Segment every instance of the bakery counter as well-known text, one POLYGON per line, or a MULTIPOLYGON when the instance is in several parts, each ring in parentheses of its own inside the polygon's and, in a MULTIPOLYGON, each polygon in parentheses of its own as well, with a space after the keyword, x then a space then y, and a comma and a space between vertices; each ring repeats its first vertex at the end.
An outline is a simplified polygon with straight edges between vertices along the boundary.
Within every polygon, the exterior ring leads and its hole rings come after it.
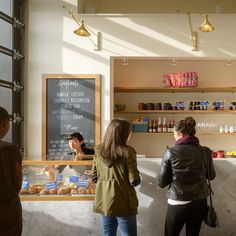
MULTIPOLYGON (((41 236, 49 236, 53 235, 64 236, 84 235, 97 236, 102 235, 99 214, 93 213, 92 209, 93 201, 65 201, 61 200, 55 201, 44 201, 41 197, 42 201, 22 201, 23 213, 23 232, 22 236, 30 236, 34 235, 41 236)), ((164 235, 164 224, 167 205, 166 193, 167 188, 162 189, 157 186, 156 181, 156 177, 160 168, 161 158, 138 158, 138 165, 142 178, 141 184, 136 188, 139 200, 139 206, 137 219, 138 223, 138 235, 144 235, 148 236, 159 235, 164 235)), ((211 228, 203 224, 200 236, 227 236, 236 235, 235 223, 236 213, 236 159, 232 158, 214 159, 215 169, 217 174, 216 178, 212 183, 212 187, 215 194, 213 196, 213 202, 220 219, 220 228, 211 228)), ((184 229, 180 236, 185 235, 184 229)))
POLYGON ((21 201, 76 201, 93 200, 96 189, 96 185, 92 183, 91 178, 91 172, 92 160, 85 160, 79 161, 71 160, 63 161, 65 160, 51 161, 39 161, 23 160, 23 179, 22 188, 20 194, 21 201))
POLYGON ((94 199, 94 194, 92 195, 88 195, 72 196, 73 195, 65 196, 56 195, 52 196, 48 195, 49 196, 43 196, 37 195, 39 196, 25 195, 20 195, 21 202, 22 201, 93 201, 94 199))

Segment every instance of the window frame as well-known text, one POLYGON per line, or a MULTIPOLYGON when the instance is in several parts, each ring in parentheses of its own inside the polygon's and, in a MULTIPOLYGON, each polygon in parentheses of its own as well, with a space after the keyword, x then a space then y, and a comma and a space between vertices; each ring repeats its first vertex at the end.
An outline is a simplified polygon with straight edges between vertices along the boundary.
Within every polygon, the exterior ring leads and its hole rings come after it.
POLYGON ((24 64, 22 58, 23 60, 23 52, 24 30, 22 26, 23 25, 19 26, 16 21, 22 22, 24 10, 24 1, 12 0, 12 16, 8 15, 0 10, 0 18, 5 21, 12 25, 12 48, 7 48, 0 44, 0 53, 10 56, 12 59, 12 77, 11 82, 0 79, 0 87, 4 89, 12 89, 12 104, 9 104, 9 107, 12 107, 12 111, 8 113, 10 113, 11 130, 10 141, 16 144, 23 150, 23 132, 24 128, 23 117, 23 89, 19 89, 24 85, 23 77, 22 73, 24 64), (20 117, 23 119, 20 121, 20 117))

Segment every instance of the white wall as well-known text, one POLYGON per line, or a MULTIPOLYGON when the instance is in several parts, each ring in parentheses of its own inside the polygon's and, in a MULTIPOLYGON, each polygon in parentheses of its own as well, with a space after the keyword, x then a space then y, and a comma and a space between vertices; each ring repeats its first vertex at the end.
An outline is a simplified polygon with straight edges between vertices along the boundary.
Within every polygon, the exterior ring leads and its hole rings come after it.
MULTIPOLYGON (((42 142, 41 138, 42 128, 42 101, 42 74, 58 74, 62 73, 77 74, 102 74, 102 89, 101 93, 102 105, 101 125, 103 134, 106 126, 112 116, 111 103, 113 95, 112 86, 112 66, 110 66, 110 58, 118 56, 153 57, 179 57, 232 58, 236 58, 236 46, 235 42, 236 32, 236 27, 230 28, 236 21, 236 15, 217 14, 209 15, 210 22, 214 25, 216 30, 211 33, 199 33, 199 51, 193 52, 190 48, 190 33, 187 15, 183 14, 132 15, 108 16, 110 15, 90 16, 82 17, 93 30, 102 32, 102 51, 93 51, 93 46, 87 38, 81 38, 73 34, 73 30, 78 26, 62 6, 66 4, 76 10, 75 5, 69 5, 68 1, 52 0, 28 0, 28 21, 26 29, 28 33, 27 45, 28 51, 27 59, 28 63, 28 67, 25 94, 25 101, 26 105, 25 118, 26 122, 25 127, 25 146, 27 159, 40 159, 42 142)), ((192 15, 192 21, 193 29, 197 30, 202 21, 202 15, 192 15)), ((73 3, 77 1, 69 1, 73 3)))

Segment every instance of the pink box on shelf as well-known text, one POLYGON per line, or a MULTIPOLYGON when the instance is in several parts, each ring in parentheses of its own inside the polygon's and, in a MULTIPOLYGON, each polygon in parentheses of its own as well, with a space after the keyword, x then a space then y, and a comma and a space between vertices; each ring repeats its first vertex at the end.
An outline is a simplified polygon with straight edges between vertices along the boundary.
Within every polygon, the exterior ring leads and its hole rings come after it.
POLYGON ((165 74, 163 76, 164 80, 163 81, 167 87, 197 87, 198 83, 198 79, 197 72, 175 72, 177 73, 173 73, 165 74))

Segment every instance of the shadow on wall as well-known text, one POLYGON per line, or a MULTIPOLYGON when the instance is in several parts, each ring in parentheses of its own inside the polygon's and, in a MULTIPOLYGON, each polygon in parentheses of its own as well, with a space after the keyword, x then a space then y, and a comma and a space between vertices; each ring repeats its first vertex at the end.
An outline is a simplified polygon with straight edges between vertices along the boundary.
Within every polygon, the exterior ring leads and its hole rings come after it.
MULTIPOLYGON (((84 228, 80 226, 77 226, 69 224, 59 221, 55 218, 42 212, 36 211, 31 212, 23 210, 23 231, 22 236, 33 236, 31 235, 40 236, 51 236, 55 235, 60 236, 97 236, 102 234, 98 232, 97 227, 93 228, 84 228)), ((86 216, 85 219, 86 221, 86 216)))

